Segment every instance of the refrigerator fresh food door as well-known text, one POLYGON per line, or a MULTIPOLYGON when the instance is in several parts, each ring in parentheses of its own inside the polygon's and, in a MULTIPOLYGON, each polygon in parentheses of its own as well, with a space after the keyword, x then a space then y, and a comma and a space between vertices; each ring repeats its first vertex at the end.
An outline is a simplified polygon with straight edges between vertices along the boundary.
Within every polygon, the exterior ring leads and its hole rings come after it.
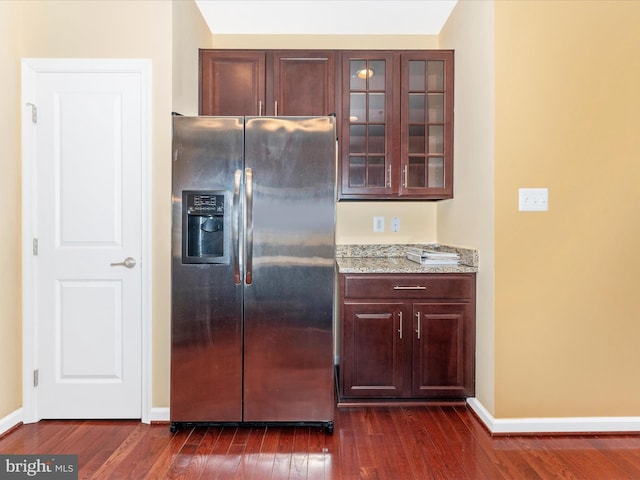
POLYGON ((172 192, 172 264, 171 392, 170 412, 171 422, 242 421, 242 286, 239 281, 238 235, 243 232, 239 223, 241 194, 236 173, 243 170, 244 118, 220 117, 173 117, 172 192))
POLYGON ((245 142, 246 202, 246 255, 244 323, 244 421, 251 422, 332 422, 334 410, 333 362, 334 230, 335 221, 335 127, 333 117, 252 117, 246 119, 245 142))

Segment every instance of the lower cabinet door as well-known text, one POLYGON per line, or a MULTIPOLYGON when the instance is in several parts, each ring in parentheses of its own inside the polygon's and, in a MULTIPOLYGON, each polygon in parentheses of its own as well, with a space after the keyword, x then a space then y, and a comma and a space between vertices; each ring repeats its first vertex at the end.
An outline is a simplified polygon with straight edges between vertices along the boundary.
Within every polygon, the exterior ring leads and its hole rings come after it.
POLYGON ((342 318, 343 322, 342 329, 340 380, 341 394, 346 397, 363 398, 374 397, 379 398, 404 396, 411 389, 406 380, 407 365, 410 360, 409 351, 412 340, 407 335, 411 328, 410 309, 403 303, 361 303, 345 302, 342 318))
POLYGON ((413 307, 413 353, 412 396, 434 398, 460 398, 474 395, 474 373, 472 357, 474 337, 472 321, 473 313, 471 304, 425 304, 415 303, 413 307))

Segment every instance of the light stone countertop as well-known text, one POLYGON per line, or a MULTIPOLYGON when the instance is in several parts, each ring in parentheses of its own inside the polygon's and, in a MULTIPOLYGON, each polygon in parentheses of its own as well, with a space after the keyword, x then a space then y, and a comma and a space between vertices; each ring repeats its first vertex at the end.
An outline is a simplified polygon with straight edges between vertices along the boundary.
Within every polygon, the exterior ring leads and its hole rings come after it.
POLYGON ((336 245, 336 260, 339 273, 395 273, 399 274, 414 273, 476 273, 478 269, 478 255, 476 250, 471 249, 432 244, 421 244, 417 245, 336 245), (460 254, 460 265, 432 265, 424 266, 406 259, 406 251, 407 247, 419 247, 449 252, 456 252, 460 254))

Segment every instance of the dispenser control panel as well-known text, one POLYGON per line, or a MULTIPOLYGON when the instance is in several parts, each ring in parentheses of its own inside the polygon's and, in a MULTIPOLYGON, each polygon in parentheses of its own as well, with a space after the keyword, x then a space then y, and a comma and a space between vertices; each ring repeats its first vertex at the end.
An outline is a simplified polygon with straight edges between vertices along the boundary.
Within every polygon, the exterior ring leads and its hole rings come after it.
POLYGON ((216 264, 228 264, 230 260, 231 226, 229 215, 231 210, 225 213, 225 202, 230 193, 219 190, 210 190, 208 191, 183 191, 182 258, 182 263, 201 264, 211 263, 216 264))
POLYGON ((224 214, 224 195, 194 193, 194 194, 187 194, 187 214, 224 214))

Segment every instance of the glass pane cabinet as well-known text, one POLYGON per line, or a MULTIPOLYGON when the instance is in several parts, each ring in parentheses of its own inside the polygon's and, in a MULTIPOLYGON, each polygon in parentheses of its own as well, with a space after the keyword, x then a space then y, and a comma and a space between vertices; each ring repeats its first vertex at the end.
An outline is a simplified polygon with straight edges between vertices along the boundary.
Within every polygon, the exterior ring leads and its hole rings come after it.
POLYGON ((392 193, 391 175, 392 155, 391 128, 392 120, 391 101, 393 56, 387 53, 361 52, 343 55, 343 73, 342 86, 343 90, 341 190, 342 194, 386 195, 392 193))
POLYGON ((427 52, 403 54, 401 65, 402 98, 401 103, 401 123, 403 127, 401 145, 402 178, 400 190, 400 195, 418 195, 436 198, 448 198, 452 197, 453 101, 453 61, 451 52, 427 52))
POLYGON ((452 198, 453 192, 453 50, 427 50, 423 51, 342 52, 342 133, 340 199, 436 199, 452 198))

